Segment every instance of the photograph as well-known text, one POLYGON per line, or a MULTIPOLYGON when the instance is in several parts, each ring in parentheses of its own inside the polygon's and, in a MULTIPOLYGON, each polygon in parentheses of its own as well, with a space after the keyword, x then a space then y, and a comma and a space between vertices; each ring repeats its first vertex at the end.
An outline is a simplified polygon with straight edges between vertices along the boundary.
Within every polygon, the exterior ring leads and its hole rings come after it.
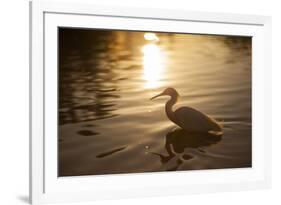
POLYGON ((248 36, 150 31, 143 31, 64 27, 58 27, 58 84, 57 88, 58 108, 57 112, 58 116, 58 177, 94 175, 127 174, 178 171, 185 171, 244 168, 252 168, 252 37, 248 36))

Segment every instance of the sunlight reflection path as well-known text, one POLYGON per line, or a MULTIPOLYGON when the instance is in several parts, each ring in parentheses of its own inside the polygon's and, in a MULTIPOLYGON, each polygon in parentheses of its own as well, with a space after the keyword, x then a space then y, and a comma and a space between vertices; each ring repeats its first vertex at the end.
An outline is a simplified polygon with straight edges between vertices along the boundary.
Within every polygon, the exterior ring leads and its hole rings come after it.
POLYGON ((147 88, 156 88, 161 86, 161 80, 163 77, 163 72, 165 68, 165 57, 163 52, 159 46, 153 43, 149 43, 149 44, 144 45, 142 49, 143 55, 143 79, 145 80, 145 84, 144 87, 147 88))

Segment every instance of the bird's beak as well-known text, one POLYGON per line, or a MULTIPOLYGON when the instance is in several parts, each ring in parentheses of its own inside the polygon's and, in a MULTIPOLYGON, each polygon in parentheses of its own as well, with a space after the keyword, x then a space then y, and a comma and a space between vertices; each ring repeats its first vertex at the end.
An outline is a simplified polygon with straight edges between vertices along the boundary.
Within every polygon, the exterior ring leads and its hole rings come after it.
POLYGON ((156 98, 164 95, 165 94, 161 93, 149 99, 152 100, 156 98))

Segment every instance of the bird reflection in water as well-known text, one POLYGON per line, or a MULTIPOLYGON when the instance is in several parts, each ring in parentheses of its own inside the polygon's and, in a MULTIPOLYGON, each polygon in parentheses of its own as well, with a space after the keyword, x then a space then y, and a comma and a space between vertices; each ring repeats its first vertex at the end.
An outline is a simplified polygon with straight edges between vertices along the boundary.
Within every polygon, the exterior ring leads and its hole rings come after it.
POLYGON ((151 152, 151 153, 160 157, 160 160, 163 165, 179 155, 178 159, 176 161, 176 166, 172 167, 166 171, 172 171, 177 170, 184 161, 187 161, 193 158, 193 156, 188 154, 184 153, 184 150, 187 148, 196 149, 197 151, 204 152, 203 148, 206 147, 210 146, 217 143, 221 141, 222 135, 217 135, 209 133, 194 133, 188 132, 180 128, 177 128, 172 131, 168 133, 167 134, 165 140, 165 148, 168 154, 169 155, 165 155, 160 153, 151 152))

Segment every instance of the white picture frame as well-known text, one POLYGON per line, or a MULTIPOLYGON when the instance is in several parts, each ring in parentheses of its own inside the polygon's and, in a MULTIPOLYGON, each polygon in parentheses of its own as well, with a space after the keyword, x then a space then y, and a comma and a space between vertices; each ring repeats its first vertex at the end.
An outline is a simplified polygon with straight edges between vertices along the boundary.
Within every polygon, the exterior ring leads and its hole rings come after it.
POLYGON ((271 184, 271 80, 271 18, 264 16, 195 12, 180 10, 168 10, 145 8, 131 8, 102 6, 88 4, 35 1, 30 3, 30 141, 30 203, 39 204, 54 202, 70 202, 91 200, 170 195, 211 192, 244 190, 264 188, 269 188, 271 184), (57 135, 56 96, 57 67, 57 28, 63 26, 84 28, 102 28, 132 30, 159 31, 169 31, 187 33, 199 33, 253 36, 252 56, 253 60, 252 65, 253 131, 253 162, 251 168, 192 171, 136 174, 109 175, 76 177, 57 177, 57 135))

